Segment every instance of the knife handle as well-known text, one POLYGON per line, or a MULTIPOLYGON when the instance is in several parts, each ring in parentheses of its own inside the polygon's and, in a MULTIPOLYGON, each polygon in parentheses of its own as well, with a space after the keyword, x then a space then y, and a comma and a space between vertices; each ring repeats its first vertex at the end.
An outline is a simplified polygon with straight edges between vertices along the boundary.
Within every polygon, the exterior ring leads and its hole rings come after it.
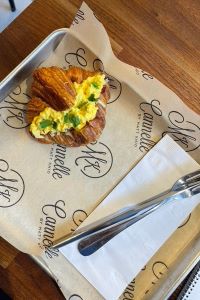
POLYGON ((161 202, 156 204, 150 205, 144 209, 138 212, 129 219, 124 220, 124 222, 122 222, 111 227, 106 228, 102 231, 95 233, 95 234, 82 239, 78 244, 78 249, 80 253, 84 256, 88 256, 94 253, 114 237, 125 229, 132 225, 146 216, 162 205, 163 205, 167 202, 165 201, 161 201, 161 202))

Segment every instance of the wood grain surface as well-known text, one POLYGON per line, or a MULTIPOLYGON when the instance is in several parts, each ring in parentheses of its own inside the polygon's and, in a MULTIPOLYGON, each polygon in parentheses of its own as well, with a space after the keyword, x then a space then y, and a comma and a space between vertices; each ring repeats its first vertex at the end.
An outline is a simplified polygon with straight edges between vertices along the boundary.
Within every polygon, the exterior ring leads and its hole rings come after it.
MULTIPOLYGON (((146 0, 116 0, 112 1, 104 0, 86 0, 87 4, 91 7, 105 27, 111 39, 115 52, 119 58, 125 62, 140 68, 149 72, 172 90, 192 109, 200 114, 200 94, 199 90, 200 78, 200 0, 156 0, 152 1, 146 0)), ((77 10, 81 4, 81 0, 35 0, 15 21, 0 34, 0 81, 31 52, 46 36, 56 29, 64 27, 69 27, 77 10)), ((0 288, 10 295, 14 299, 64 299, 54 282, 26 255, 21 253, 6 242, 0 239, 0 288)))

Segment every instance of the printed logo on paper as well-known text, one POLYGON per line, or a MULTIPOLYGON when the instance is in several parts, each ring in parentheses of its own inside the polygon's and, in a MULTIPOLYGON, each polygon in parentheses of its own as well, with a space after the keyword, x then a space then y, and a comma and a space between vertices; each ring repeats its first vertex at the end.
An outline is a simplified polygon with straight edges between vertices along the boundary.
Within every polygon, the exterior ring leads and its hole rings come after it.
POLYGON ((163 261, 156 261, 152 266, 152 271, 154 275, 157 279, 160 279, 165 272, 167 271, 168 267, 163 261))
POLYGON ((149 151, 156 143, 162 137, 167 134, 171 136, 186 152, 190 152, 195 150, 200 147, 200 130, 199 126, 190 120, 185 119, 184 115, 181 112, 173 110, 169 111, 167 115, 168 120, 164 120, 161 102, 156 99, 154 99, 149 102, 141 102, 139 106, 138 119, 136 125, 136 130, 135 141, 134 146, 138 148, 140 152, 145 153, 149 151), (165 130, 160 132, 160 128, 162 128, 165 127, 165 130), (154 131, 157 130, 157 133, 154 131))
POLYGON ((85 211, 81 209, 78 209, 74 211, 72 215, 72 221, 73 221, 71 230, 72 232, 75 231, 78 226, 80 226, 81 223, 85 220, 88 215, 87 215, 86 211, 85 211))
MULTIPOLYGON (((79 149, 84 149, 75 157, 74 164, 76 168, 77 166, 81 173, 86 176, 92 178, 99 178, 104 176, 109 173, 112 167, 113 163, 113 156, 111 151, 109 147, 104 143, 97 141, 79 149)), ((54 180, 58 181, 63 180, 68 176, 72 174, 73 170, 72 165, 69 169, 69 162, 67 162, 68 156, 68 149, 66 146, 58 145, 53 145, 50 149, 48 164, 47 169, 47 174, 54 180)))
POLYGON ((58 200, 53 203, 47 204, 42 207, 41 212, 42 210, 42 215, 40 219, 40 224, 38 230, 38 245, 41 249, 45 251, 45 254, 47 258, 52 258, 56 256, 58 256, 59 251, 60 250, 51 248, 52 247, 55 234, 56 226, 58 220, 61 219, 65 219, 66 217, 65 205, 66 205, 64 200, 58 200))
POLYGON ((76 158, 75 162, 76 166, 78 166, 81 172, 86 176, 92 178, 99 178, 104 176, 109 172, 112 167, 113 161, 113 156, 111 150, 104 143, 100 142, 95 142, 90 144, 90 145, 85 147, 85 149, 81 151, 81 155, 80 156, 76 158))
POLYGON ((25 116, 26 112, 26 106, 29 100, 30 96, 23 92, 20 86, 18 86, 0 105, 0 119, 2 119, 3 123, 9 127, 15 129, 21 129, 25 128, 30 124, 27 124, 25 116))
POLYGON ((50 150, 48 165, 47 170, 47 174, 51 175, 51 177, 55 180, 62 180, 65 176, 69 176, 71 173, 71 172, 70 168, 66 165, 67 151, 67 147, 62 145, 52 145, 51 149, 50 150))
POLYGON ((131 300, 135 298, 135 277, 129 284, 126 288, 123 294, 120 298, 122 300, 131 300))
POLYGON ((173 111, 169 111, 168 118, 169 124, 166 130, 162 134, 163 137, 166 134, 168 134, 188 152, 190 152, 196 150, 200 145, 200 127, 196 124, 190 121, 185 119, 185 118, 180 112, 171 110, 173 111))
POLYGON ((83 10, 79 9, 77 12, 77 13, 72 23, 72 25, 78 24, 83 21, 85 20, 85 14, 83 10))
POLYGON ((7 208, 13 206, 19 202, 22 198, 24 194, 25 188, 24 180, 23 179, 19 172, 11 168, 10 168, 9 164, 6 160, 2 159, 0 159, 0 208, 7 208))
POLYGON ((71 295, 68 299, 69 300, 83 300, 83 299, 80 295, 76 294, 71 295))
MULTIPOLYGON (((46 204, 42 206, 41 211, 41 215, 37 234, 38 246, 44 251, 47 258, 51 259, 59 255, 59 250, 51 248, 55 239, 55 233, 58 222, 63 220, 67 218, 67 211, 66 202, 63 200, 57 200, 50 203, 46 204)), ((69 233, 73 232, 84 220, 87 216, 87 213, 81 209, 76 209, 73 213, 70 221, 65 223, 65 231, 67 235, 67 228, 69 233)))
POLYGON ((192 216, 191 212, 185 220, 184 220, 182 224, 177 227, 179 229, 187 225, 189 222, 191 218, 191 214, 192 216))
POLYGON ((142 76, 142 78, 146 80, 151 80, 155 78, 152 76, 152 75, 145 71, 137 68, 135 68, 136 75, 141 76, 142 76))

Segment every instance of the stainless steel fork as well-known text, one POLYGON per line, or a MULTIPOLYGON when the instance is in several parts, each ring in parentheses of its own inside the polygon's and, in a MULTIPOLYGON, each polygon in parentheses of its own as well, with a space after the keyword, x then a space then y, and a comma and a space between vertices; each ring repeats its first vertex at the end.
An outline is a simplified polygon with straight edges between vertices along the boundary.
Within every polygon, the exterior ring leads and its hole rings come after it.
POLYGON ((59 248, 77 240, 79 240, 78 247, 79 252, 85 256, 91 255, 104 245, 115 236, 127 228, 151 213, 157 209, 173 200, 178 200, 185 199, 200 193, 200 170, 198 170, 182 177, 175 182, 171 189, 167 190, 162 193, 151 198, 137 205, 132 205, 102 219, 78 230, 74 233, 66 236, 54 242, 53 248, 59 248))

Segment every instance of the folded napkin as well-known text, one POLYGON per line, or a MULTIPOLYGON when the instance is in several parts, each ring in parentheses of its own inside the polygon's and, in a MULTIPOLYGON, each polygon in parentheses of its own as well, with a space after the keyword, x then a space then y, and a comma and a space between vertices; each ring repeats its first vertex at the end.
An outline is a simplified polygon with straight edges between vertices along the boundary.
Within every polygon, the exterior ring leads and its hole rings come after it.
MULTIPOLYGON (((200 201, 200 196, 196 195, 189 199, 171 202, 122 232, 93 254, 87 257, 82 256, 77 249, 77 241, 61 248, 61 252, 100 293, 107 300, 111 300, 118 299, 126 287, 134 277, 176 229, 180 224, 200 201)), ((169 136, 165 136, 116 187, 83 223, 79 228, 89 224, 122 208, 130 204, 136 204, 171 187, 176 180, 187 173, 197 170, 200 166, 183 150, 169 136)))

